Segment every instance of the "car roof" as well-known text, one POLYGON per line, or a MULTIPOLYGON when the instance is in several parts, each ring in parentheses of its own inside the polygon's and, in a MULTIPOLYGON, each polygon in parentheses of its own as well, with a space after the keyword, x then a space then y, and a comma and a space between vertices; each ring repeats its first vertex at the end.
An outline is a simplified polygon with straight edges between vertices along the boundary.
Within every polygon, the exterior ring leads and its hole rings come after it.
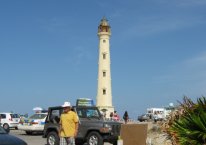
POLYGON ((61 106, 52 106, 54 107, 49 107, 49 111, 51 109, 55 109, 64 108, 61 106))
POLYGON ((0 112, 0 114, 19 114, 17 113, 5 112, 0 112))
POLYGON ((20 115, 18 113, 14 113, 4 112, 0 112, 0 114, 5 114, 9 115, 11 114, 20 115))
POLYGON ((33 115, 36 114, 49 114, 47 113, 33 113, 33 115))
MULTIPOLYGON (((98 108, 95 106, 72 106, 72 108, 98 108)), ((64 108, 61 106, 52 106, 54 107, 49 107, 49 109, 55 109, 64 108)))

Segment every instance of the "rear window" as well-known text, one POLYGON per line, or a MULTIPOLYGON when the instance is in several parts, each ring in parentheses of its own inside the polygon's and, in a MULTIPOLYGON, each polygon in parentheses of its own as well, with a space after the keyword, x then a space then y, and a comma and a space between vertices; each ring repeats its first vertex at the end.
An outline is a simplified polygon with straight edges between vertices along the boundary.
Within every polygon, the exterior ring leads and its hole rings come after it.
POLYGON ((4 119, 6 118, 6 114, 0 114, 1 118, 4 119))
POLYGON ((18 114, 10 114, 11 118, 20 118, 20 115, 18 114))
POLYGON ((48 115, 46 114, 35 114, 29 117, 31 119, 43 119, 48 115))
POLYGON ((148 113, 152 113, 152 110, 148 110, 148 113))

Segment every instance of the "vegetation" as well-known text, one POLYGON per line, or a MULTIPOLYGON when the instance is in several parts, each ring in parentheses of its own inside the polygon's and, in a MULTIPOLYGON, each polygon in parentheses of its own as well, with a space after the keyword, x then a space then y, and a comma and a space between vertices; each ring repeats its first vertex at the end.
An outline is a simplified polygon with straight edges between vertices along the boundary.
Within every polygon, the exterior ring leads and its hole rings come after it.
POLYGON ((206 145, 206 98, 204 97, 198 98, 196 103, 192 101, 192 100, 185 96, 182 103, 180 102, 179 101, 180 105, 177 110, 172 113, 168 119, 163 125, 163 131, 167 132, 168 138, 172 141, 172 145, 206 145))

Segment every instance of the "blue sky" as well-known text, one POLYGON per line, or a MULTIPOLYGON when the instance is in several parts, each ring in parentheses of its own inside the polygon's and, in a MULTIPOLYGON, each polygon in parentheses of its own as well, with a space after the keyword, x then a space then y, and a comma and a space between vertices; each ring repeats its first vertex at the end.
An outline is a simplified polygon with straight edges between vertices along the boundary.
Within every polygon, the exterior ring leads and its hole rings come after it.
POLYGON ((31 114, 34 107, 39 106, 44 107, 60 105, 67 100, 74 104, 76 99, 84 97, 91 98, 96 101, 97 87, 98 55, 98 45, 97 28, 102 17, 106 16, 111 26, 112 34, 110 41, 111 57, 112 85, 113 104, 121 116, 126 109, 131 117, 136 119, 137 115, 145 112, 147 107, 162 107, 167 105, 172 102, 176 104, 178 99, 180 102, 185 94, 196 101, 196 97, 206 96, 206 0, 147 0, 143 1, 137 0, 107 0, 103 1, 93 0, 88 1, 70 0, 55 1, 53 0, 42 0, 29 1, 25 0, 17 1, 10 1, 2 0, 0 3, 0 100, 1 98, 0 111, 14 111, 22 114, 27 112, 31 114))

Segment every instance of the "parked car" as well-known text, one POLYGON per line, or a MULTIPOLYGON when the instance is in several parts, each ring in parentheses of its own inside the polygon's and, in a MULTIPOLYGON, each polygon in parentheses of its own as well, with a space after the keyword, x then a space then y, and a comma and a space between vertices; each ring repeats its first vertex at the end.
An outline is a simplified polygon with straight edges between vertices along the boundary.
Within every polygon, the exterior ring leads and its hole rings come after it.
MULTIPOLYGON (((77 114, 79 118, 79 127, 77 136, 75 140, 76 145, 81 145, 85 143, 89 144, 90 145, 102 145, 105 143, 103 142, 108 142, 114 145, 117 145, 118 136, 120 135, 121 123, 114 121, 108 121, 103 119, 101 114, 99 110, 96 106, 73 106, 73 112, 74 110, 77 114)), ((48 139, 47 140, 47 144, 50 145, 59 145, 59 135, 58 137, 59 124, 60 116, 63 111, 63 109, 60 105, 55 107, 49 107, 48 111, 48 115, 45 123, 43 137, 48 139)))
POLYGON ((1 126, 5 129, 7 130, 9 128, 13 128, 17 129, 17 127, 19 123, 20 119, 20 115, 18 114, 12 113, 2 112, 4 113, 0 113, 1 122, 1 126))
POLYGON ((166 117, 168 113, 168 111, 164 108, 147 108, 147 114, 149 114, 154 121, 160 121, 166 119, 166 117))
POLYGON ((45 123, 45 120, 47 116, 47 113, 36 113, 34 114, 28 118, 26 119, 21 120, 18 126, 18 129, 21 130, 25 131, 27 135, 28 134, 32 134, 34 132, 43 132, 45 123))
POLYGON ((163 114, 159 113, 155 113, 152 117, 154 118, 152 119, 156 122, 159 121, 163 121, 165 118, 164 119, 163 114))
POLYGON ((150 116, 147 114, 143 114, 139 116, 138 117, 138 121, 142 122, 145 121, 149 121, 150 120, 150 116))
POLYGON ((0 144, 3 145, 27 145, 27 143, 21 139, 14 136, 7 134, 9 133, 5 131, 3 127, 0 126, 0 144))

